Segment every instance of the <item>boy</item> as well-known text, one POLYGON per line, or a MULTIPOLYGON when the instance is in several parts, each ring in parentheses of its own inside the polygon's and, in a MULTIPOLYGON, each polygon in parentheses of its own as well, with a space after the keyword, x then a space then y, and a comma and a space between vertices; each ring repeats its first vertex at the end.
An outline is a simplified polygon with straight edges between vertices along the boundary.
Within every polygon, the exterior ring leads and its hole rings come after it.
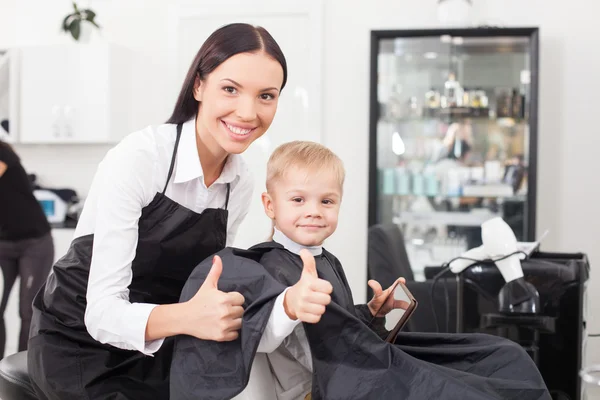
MULTIPOLYGON (((272 154, 267 165, 266 192, 261 195, 265 212, 273 223, 273 241, 283 246, 287 251, 300 255, 305 266, 298 282, 285 293, 283 307, 289 319, 279 323, 292 325, 293 331, 278 349, 267 355, 276 381, 277 400, 290 400, 303 399, 311 391, 312 377, 312 362, 310 348, 304 329, 300 322, 317 324, 331 299, 331 295, 339 297, 337 303, 354 304, 346 278, 338 260, 329 253, 324 257, 323 242, 336 231, 342 198, 345 173, 342 161, 331 151, 317 142, 294 141, 279 146, 272 154), (336 275, 328 280, 318 278, 317 270, 326 275, 328 270, 336 275), (340 284, 332 293, 332 282, 340 284), (306 249, 311 255, 301 254, 301 249, 306 249)), ((386 334, 384 317, 392 308, 405 306, 400 300, 382 309, 376 319, 373 318, 391 289, 383 290, 377 281, 368 281, 375 295, 368 305, 355 306, 356 315, 367 324, 374 320, 373 329, 381 336, 386 334)))

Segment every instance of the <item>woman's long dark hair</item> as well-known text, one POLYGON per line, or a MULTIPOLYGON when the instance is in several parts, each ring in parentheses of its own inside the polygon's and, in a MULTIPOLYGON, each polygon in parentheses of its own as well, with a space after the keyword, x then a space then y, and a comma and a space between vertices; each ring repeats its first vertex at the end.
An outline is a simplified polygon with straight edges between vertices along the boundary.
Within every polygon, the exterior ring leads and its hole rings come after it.
POLYGON ((1 138, 0 139, 0 148, 7 148, 12 150, 12 146, 7 142, 5 141, 1 138))
POLYGON ((13 148, 9 143, 5 141, 0 138, 0 150, 4 148, 5 149, 12 153, 14 153, 17 158, 18 159, 19 159, 18 155, 16 153, 13 148))
POLYGON ((283 80, 281 90, 285 86, 287 79, 287 66, 285 58, 279 46, 272 36, 264 28, 242 23, 234 23, 222 27, 212 33, 199 50, 186 76, 172 114, 167 123, 177 124, 186 122, 197 114, 199 103, 194 97, 194 88, 196 77, 203 79, 227 59, 239 53, 263 51, 277 61, 283 67, 283 80))

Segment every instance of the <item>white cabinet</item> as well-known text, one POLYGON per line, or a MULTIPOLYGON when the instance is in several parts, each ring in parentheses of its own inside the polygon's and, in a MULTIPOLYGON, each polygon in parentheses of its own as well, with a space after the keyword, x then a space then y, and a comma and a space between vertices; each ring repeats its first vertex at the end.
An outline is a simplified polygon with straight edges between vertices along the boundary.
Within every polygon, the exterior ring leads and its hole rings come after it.
POLYGON ((129 51, 116 45, 103 43, 99 44, 73 44, 24 47, 20 49, 20 107, 19 142, 24 143, 111 143, 116 142, 132 131, 131 120, 132 90, 131 91, 132 65, 129 51))
POLYGON ((18 96, 19 92, 18 85, 18 49, 6 49, 0 51, 0 139, 6 141, 13 143, 17 141, 18 123, 18 96))

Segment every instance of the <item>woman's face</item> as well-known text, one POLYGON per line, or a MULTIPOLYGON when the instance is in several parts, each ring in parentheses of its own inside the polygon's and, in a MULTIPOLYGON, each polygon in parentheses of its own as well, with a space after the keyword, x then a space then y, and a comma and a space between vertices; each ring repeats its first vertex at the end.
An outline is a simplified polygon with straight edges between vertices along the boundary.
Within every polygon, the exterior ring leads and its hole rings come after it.
POLYGON ((228 153, 237 154, 244 152, 251 143, 263 135, 271 125, 278 105, 279 93, 283 80, 283 68, 278 62, 263 52, 256 53, 242 53, 232 56, 221 64, 202 81, 197 80, 194 96, 200 103, 198 112, 197 125, 198 132, 205 145, 214 151, 221 149, 228 153))

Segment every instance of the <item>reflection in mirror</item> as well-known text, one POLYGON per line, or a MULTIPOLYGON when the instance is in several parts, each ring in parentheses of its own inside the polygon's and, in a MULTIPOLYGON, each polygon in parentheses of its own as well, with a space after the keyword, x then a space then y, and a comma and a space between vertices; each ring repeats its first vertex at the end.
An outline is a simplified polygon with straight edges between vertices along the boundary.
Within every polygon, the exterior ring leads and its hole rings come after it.
MULTIPOLYGON (((391 331, 402 318, 406 312, 404 308, 396 308, 389 312, 386 316, 386 322, 385 326, 387 330, 391 331)), ((394 300, 399 300, 405 302, 409 304, 411 300, 409 298, 407 294, 402 289, 401 285, 397 285, 393 292, 394 300)))
MULTIPOLYGON (((390 342, 394 342, 399 332, 403 330, 412 315, 416 309, 418 302, 402 282, 396 280, 390 292, 375 314, 377 316, 385 315, 385 327, 389 332, 386 341, 390 342)), ((378 317, 374 317, 372 322, 378 317)))

